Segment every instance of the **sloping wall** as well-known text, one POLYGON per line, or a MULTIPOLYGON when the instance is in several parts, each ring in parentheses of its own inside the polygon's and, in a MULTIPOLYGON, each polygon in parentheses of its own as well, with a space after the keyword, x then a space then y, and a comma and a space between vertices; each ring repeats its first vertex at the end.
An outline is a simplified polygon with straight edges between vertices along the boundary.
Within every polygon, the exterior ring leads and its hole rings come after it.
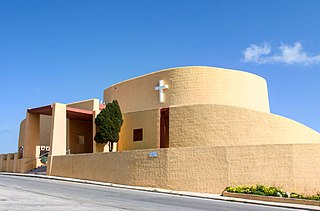
POLYGON ((221 193, 228 185, 252 185, 256 184, 273 185, 281 187, 287 190, 307 194, 314 194, 320 190, 320 181, 318 176, 320 175, 320 144, 283 144, 278 145, 237 146, 225 147, 198 147, 172 148, 153 150, 137 150, 121 152, 58 156, 53 157, 52 175, 59 176, 85 179, 131 185, 164 188, 168 189, 214 193, 221 193), (150 151, 158 152, 158 157, 148 157, 150 151))

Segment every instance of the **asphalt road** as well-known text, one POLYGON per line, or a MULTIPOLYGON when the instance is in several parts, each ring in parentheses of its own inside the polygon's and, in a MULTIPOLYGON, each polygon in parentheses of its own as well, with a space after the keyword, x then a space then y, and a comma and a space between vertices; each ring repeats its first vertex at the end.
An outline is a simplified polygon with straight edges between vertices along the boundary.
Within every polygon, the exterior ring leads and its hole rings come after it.
POLYGON ((137 210, 141 211, 148 210, 181 210, 185 211, 192 210, 216 210, 220 211, 239 210, 259 211, 264 210, 289 210, 289 209, 255 205, 234 202, 230 202, 208 199, 204 199, 166 194, 124 189, 77 183, 62 181, 50 180, 38 178, 23 177, 4 175, 0 175, 0 210, 91 210, 137 210))

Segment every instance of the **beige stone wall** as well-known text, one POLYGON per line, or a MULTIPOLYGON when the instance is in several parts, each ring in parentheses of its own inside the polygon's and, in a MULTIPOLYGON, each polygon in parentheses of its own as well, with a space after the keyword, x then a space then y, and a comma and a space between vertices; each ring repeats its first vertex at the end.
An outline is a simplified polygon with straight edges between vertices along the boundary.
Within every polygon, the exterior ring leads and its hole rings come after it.
POLYGON ((7 161, 6 161, 7 163, 6 168, 6 172, 13 172, 14 159, 14 155, 13 153, 9 153, 8 155, 7 153, 7 161))
POLYGON ((3 161, 2 154, 0 154, 0 171, 2 171, 3 161))
POLYGON ((320 134, 317 132, 299 123, 287 118, 276 115, 237 107, 218 105, 193 105, 189 106, 179 106, 170 108, 170 125, 169 147, 208 146, 226 146, 249 145, 276 144, 303 143, 320 143, 320 134))
POLYGON ((320 144, 284 144, 278 145, 237 146, 225 147, 198 147, 172 148, 152 150, 139 150, 119 152, 58 156, 53 157, 52 175, 101 181, 123 184, 171 189, 175 190, 192 191, 212 193, 221 193, 228 185, 251 185, 258 184, 273 185, 281 187, 287 190, 307 194, 314 194, 320 190, 320 181, 318 177, 320 174, 320 153, 320 144), (148 156, 150 151, 157 151, 158 157, 150 158, 148 156))
POLYGON ((120 133, 120 137, 118 143, 118 150, 120 151, 138 149, 150 149, 159 147, 159 132, 160 114, 158 109, 151 110, 143 111, 123 114, 123 118, 124 122, 120 133), (133 129, 138 129, 143 128, 143 141, 133 141, 133 129))
POLYGON ((19 172, 20 168, 21 167, 17 165, 19 165, 19 157, 20 157, 19 153, 14 153, 14 158, 12 172, 19 172))
MULTIPOLYGON (((40 139, 40 145, 49 146, 50 144, 50 139, 52 123, 52 117, 50 116, 44 115, 40 115, 40 135, 39 133, 40 139)), ((25 119, 21 122, 20 127, 18 145, 18 151, 20 147, 24 145, 26 137, 26 119, 25 119)))
POLYGON ((20 172, 22 173, 26 173, 36 168, 38 163, 38 159, 30 158, 23 158, 21 159, 20 160, 20 172))
POLYGON ((14 166, 13 172, 20 173, 21 171, 21 165, 22 159, 19 159, 15 161, 14 166))
POLYGON ((6 159, 7 155, 5 154, 1 154, 0 157, 0 171, 5 171, 6 167, 6 159))
POLYGON ((1 171, 5 172, 6 171, 7 161, 8 160, 3 160, 2 164, 2 168, 1 171))
POLYGON ((52 106, 52 118, 51 116, 52 122, 51 126, 50 145, 50 150, 49 155, 65 155, 66 153, 66 144, 67 136, 66 131, 67 127, 66 114, 66 105, 64 104, 58 103, 54 103, 52 106))
POLYGON ((181 68, 174 68, 156 72, 118 83, 108 88, 104 91, 104 100, 110 102, 115 99, 119 102, 123 113, 179 105, 202 104, 220 104, 241 107, 265 112, 269 112, 269 107, 268 94, 266 82, 263 78, 246 72, 210 67, 183 67, 181 68), (153 88, 159 84, 159 80, 163 80, 169 85, 169 89, 165 91, 165 103, 159 103, 159 92, 153 88))
POLYGON ((40 115, 38 114, 31 113, 27 112, 26 123, 25 127, 26 129, 23 152, 23 157, 26 158, 31 159, 35 158, 40 155, 39 154, 37 148, 39 148, 40 144, 40 115))
POLYGON ((19 156, 21 156, 17 153, 9 153, 7 154, 1 154, 0 157, 0 172, 21 172, 21 165, 22 159, 19 159, 19 156))

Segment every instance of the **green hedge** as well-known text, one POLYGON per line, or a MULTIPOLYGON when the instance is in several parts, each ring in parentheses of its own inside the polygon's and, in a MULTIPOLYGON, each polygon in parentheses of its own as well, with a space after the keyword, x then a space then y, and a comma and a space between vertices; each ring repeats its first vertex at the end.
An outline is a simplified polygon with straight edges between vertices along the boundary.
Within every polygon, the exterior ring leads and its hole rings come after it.
POLYGON ((312 200, 316 200, 320 201, 320 193, 319 191, 316 195, 310 196, 305 196, 300 194, 294 193, 290 193, 283 190, 277 187, 270 186, 272 187, 261 185, 258 185, 254 186, 245 186, 227 187, 225 190, 225 191, 233 193, 252 194, 256 195, 269 196, 279 197, 294 198, 312 200))

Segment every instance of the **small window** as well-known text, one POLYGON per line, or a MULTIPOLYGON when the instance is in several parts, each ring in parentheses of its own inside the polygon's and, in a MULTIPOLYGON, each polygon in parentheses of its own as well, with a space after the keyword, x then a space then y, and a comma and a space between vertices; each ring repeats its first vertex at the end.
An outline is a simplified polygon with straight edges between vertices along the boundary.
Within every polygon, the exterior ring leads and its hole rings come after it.
POLYGON ((134 129, 133 132, 133 141, 142 141, 143 139, 143 129, 141 128, 139 129, 134 129))

